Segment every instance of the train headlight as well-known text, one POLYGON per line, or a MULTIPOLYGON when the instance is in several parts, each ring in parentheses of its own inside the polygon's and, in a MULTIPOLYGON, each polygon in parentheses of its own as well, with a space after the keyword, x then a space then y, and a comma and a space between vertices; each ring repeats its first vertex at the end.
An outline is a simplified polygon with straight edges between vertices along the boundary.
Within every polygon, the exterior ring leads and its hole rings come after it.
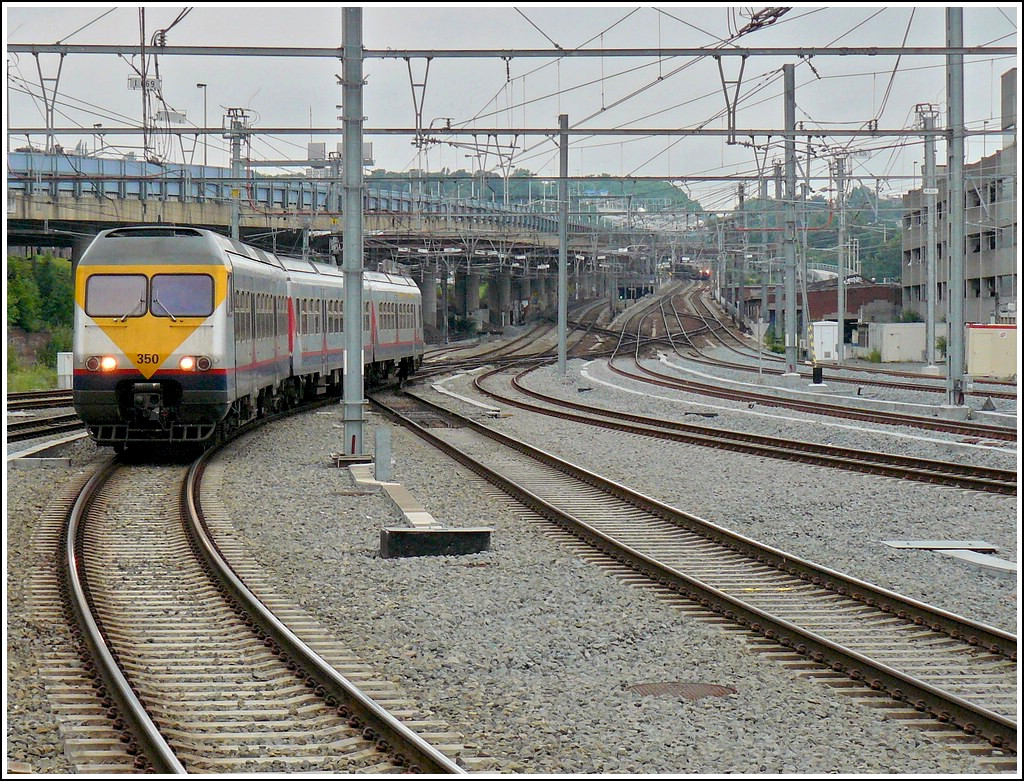
POLYGON ((88 371, 94 372, 100 370, 100 358, 97 356, 89 356, 85 362, 85 366, 88 371))
POLYGON ((194 371, 208 371, 212 366, 212 359, 206 356, 183 356, 179 361, 179 366, 180 370, 189 372, 194 371))
POLYGON ((104 356, 99 359, 99 367, 102 371, 107 372, 114 371, 117 367, 117 361, 115 357, 111 356, 104 356))

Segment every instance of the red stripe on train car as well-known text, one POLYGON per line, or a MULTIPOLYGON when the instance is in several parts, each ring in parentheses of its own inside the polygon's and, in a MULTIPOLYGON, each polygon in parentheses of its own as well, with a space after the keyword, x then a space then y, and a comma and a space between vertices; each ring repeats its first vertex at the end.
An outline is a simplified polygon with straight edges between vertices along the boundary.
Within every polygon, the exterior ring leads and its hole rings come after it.
POLYGON ((290 355, 294 352, 295 322, 295 317, 292 297, 287 297, 288 335, 288 351, 290 355))

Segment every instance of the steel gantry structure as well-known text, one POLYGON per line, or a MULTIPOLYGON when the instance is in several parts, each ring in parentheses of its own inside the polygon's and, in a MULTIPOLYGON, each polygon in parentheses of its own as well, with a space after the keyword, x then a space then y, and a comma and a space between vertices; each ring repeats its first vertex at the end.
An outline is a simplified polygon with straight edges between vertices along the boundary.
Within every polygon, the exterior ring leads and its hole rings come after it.
MULTIPOLYGON (((940 56, 946 58, 949 112, 947 128, 885 129, 878 128, 815 130, 797 129, 790 117, 795 100, 791 65, 787 65, 786 127, 779 128, 570 128, 565 120, 556 128, 457 128, 431 129, 434 135, 535 135, 557 137, 563 156, 571 135, 604 136, 720 136, 734 143, 737 137, 782 137, 786 148, 786 209, 787 371, 795 371, 795 264, 790 262, 790 252, 795 250, 795 167, 797 138, 930 137, 947 139, 951 196, 962 192, 963 184, 951 181, 963 170, 964 139, 969 135, 999 134, 1003 131, 967 131, 963 123, 963 57, 974 55, 1017 55, 1016 47, 963 46, 963 11, 959 8, 946 8, 946 36, 945 46, 835 47, 739 47, 727 42, 711 47, 532 49, 363 49, 361 38, 361 11, 357 23, 346 8, 342 47, 316 47, 157 46, 149 52, 167 56, 200 56, 329 58, 339 60, 361 73, 361 62, 367 59, 499 58, 507 61, 518 58, 615 57, 782 57, 806 60, 816 57, 940 56), (358 27, 359 45, 351 43, 358 27)), ((73 55, 138 55, 141 46, 97 44, 7 44, 10 53, 73 55)), ((963 361, 962 300, 959 307, 951 304, 950 318, 951 332, 947 378, 948 399, 951 404, 962 404, 963 361)), ((369 135, 423 135, 423 128, 364 128, 361 122, 346 120, 344 128, 262 128, 259 132, 277 134, 343 134, 346 152, 350 149, 348 134, 369 135)), ((951 284, 963 279, 963 204, 953 198, 951 212, 951 284)), ((78 134, 82 128, 10 128, 8 134, 78 134)), ((205 128, 168 131, 197 136, 224 133, 223 128, 205 128)), ((362 84, 349 84, 345 77, 347 98, 361 103, 362 84)), ((147 128, 103 128, 110 135, 145 133, 147 128)), ((559 200, 563 202, 568 175, 563 166, 559 178, 559 200)), ((559 336, 560 356, 564 347, 565 333, 560 321, 559 336)), ((560 229, 560 257, 564 258, 565 231, 560 229)), ((559 297, 562 302, 566 296, 560 273, 559 297)), ((567 209, 559 206, 559 221, 567 219, 567 209)), ((773 22, 774 16, 758 22, 759 27, 773 22)), ((349 167, 361 167, 361 159, 354 159, 349 167)))

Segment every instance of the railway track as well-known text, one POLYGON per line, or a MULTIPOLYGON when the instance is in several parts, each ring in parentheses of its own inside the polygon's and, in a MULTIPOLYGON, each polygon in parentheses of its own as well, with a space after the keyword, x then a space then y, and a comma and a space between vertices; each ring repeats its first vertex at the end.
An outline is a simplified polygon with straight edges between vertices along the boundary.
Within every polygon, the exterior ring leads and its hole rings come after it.
MULTIPOLYGON (((416 376, 419 381, 442 374, 494 364, 509 365, 531 362, 535 363, 547 361, 555 354, 555 348, 538 345, 550 336, 555 327, 550 321, 536 326, 508 342, 501 343, 486 351, 462 358, 448 358, 426 362, 416 376)), ((595 345, 587 340, 593 331, 601 331, 595 326, 604 301, 586 303, 580 307, 578 320, 569 322, 569 332, 567 336, 567 351, 585 352, 584 344, 589 343, 592 349, 595 345)))
POLYGON ((72 392, 68 390, 54 390, 50 391, 35 391, 31 392, 7 394, 6 399, 8 411, 57 407, 70 407, 72 403, 72 392))
MULTIPOLYGON (((946 393, 945 386, 926 384, 938 380, 935 376, 917 373, 857 367, 830 366, 830 382, 933 393, 946 393), (914 382, 836 376, 835 371, 849 370, 866 373, 883 374, 889 377, 913 378, 914 382)), ((703 298, 703 288, 694 288, 681 296, 690 309, 688 313, 678 313, 672 300, 670 304, 677 319, 682 315, 699 319, 704 327, 697 332, 709 334, 722 346, 734 353, 748 359, 756 357, 756 353, 742 340, 734 334, 727 324, 722 322, 703 298)), ((780 375, 785 374, 785 369, 763 366, 759 369, 748 364, 705 358, 698 347, 690 342, 699 357, 691 356, 687 359, 704 364, 748 372, 760 371, 767 374, 780 375)), ((968 396, 1016 400, 1018 393, 991 389, 984 390, 976 389, 967 393, 968 396)), ((781 359, 769 353, 761 356, 762 362, 779 363, 781 359)), ((980 379, 975 381, 977 385, 997 386, 1006 384, 993 381, 980 379)), ((802 377, 810 379, 812 375, 805 372, 798 372, 802 377)))
POLYGON ((543 405, 530 403, 497 391, 485 383, 505 370, 498 368, 473 379, 474 387, 483 394, 500 402, 543 415, 574 421, 584 425, 605 427, 632 434, 742 452, 749 454, 898 478, 1006 495, 1017 495, 1017 475, 1015 471, 859 450, 796 440, 757 435, 619 412, 563 399, 529 389, 522 381, 535 367, 520 372, 511 378, 511 385, 519 394, 540 401, 543 405))
POLYGON ((639 348, 642 343, 639 333, 643 326, 642 321, 638 327, 638 338, 632 344, 630 362, 635 372, 623 369, 615 363, 617 355, 613 355, 607 363, 611 371, 627 378, 672 389, 743 402, 794 409, 806 412, 888 425, 899 425, 951 433, 967 438, 1011 442, 1016 442, 1017 436, 1016 430, 1005 427, 976 423, 961 423, 956 421, 890 412, 882 413, 836 404, 831 404, 819 399, 809 401, 779 397, 754 391, 734 389, 671 375, 645 367, 640 362, 639 348))
POLYGON ((7 421, 7 438, 8 443, 49 436, 82 429, 84 425, 76 413, 42 418, 37 418, 21 421, 7 421))
POLYGON ((366 668, 341 654, 330 639, 318 636, 301 613, 273 594, 255 567, 242 562, 236 544, 214 538, 222 524, 204 516, 200 483, 210 452, 192 464, 130 465, 112 458, 86 485, 68 514, 63 546, 69 612, 77 618, 82 649, 96 673, 93 685, 138 767, 163 772, 402 772, 459 773, 466 772, 347 678, 365 678, 361 686, 391 706, 408 711, 412 704, 395 696, 388 685, 371 681, 366 668), (240 579, 255 580, 259 597, 240 579))
POLYGON ((943 741, 987 756, 994 770, 1016 768, 1017 637, 923 604, 755 542, 696 517, 667 506, 408 393, 401 398, 373 399, 387 414, 558 526, 658 587, 686 597, 731 622, 817 664, 826 675, 842 675, 883 711, 895 709, 931 715, 943 741), (447 422, 428 429, 412 422, 402 410, 432 415, 447 422))

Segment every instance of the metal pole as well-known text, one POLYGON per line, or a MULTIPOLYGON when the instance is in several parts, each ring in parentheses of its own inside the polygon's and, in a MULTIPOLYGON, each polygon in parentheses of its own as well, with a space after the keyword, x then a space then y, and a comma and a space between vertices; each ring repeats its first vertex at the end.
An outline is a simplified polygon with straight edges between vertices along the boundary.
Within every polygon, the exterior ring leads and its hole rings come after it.
MULTIPOLYGON (((935 138, 927 135, 924 140, 925 156, 924 192, 926 208, 926 349, 927 369, 936 370, 936 296, 936 216, 937 187, 935 165, 935 138)), ((934 113, 930 111, 922 115, 923 125, 926 129, 934 129, 936 117, 934 113)))
POLYGON ((734 322, 742 323, 741 306, 743 302, 743 292, 746 278, 747 264, 746 256, 748 235, 746 231, 747 223, 744 207, 745 201, 745 188, 743 184, 738 184, 738 207, 740 211, 741 226, 745 231, 741 235, 741 259, 738 268, 734 268, 734 274, 738 273, 738 277, 735 281, 734 306, 734 322))
POLYGON ((727 283, 725 279, 727 275, 727 267, 724 256, 724 227, 720 218, 717 222, 717 270, 715 274, 715 298, 720 304, 724 304, 724 295, 723 290, 727 290, 727 283))
MULTIPOLYGON (((203 125, 204 129, 208 127, 207 106, 207 84, 203 83, 197 83, 195 87, 202 89, 203 93, 204 109, 204 114, 203 125)), ((203 136, 204 156, 204 167, 208 166, 208 137, 205 133, 203 136)))
POLYGON ((233 132, 231 136, 231 166, 233 182, 232 188, 231 221, 231 238, 239 240, 241 177, 241 134, 239 130, 240 120, 236 117, 231 117, 230 122, 233 132))
POLYGON ((568 114, 559 114, 560 166, 558 188, 559 212, 558 225, 559 249, 558 290, 558 353, 557 368, 560 375, 566 374, 567 306, 567 264, 568 260, 567 239, 568 207, 567 181, 568 171, 568 114))
POLYGON ((363 453, 363 219, 362 189, 363 185, 362 152, 363 109, 362 98, 362 8, 346 6, 343 10, 343 150, 344 158, 344 228, 343 267, 345 290, 345 353, 343 387, 344 421, 344 453, 355 456, 363 453))
MULTIPOLYGON (((949 327, 947 361, 947 404, 963 405, 964 357, 965 198, 964 177, 964 101, 963 54, 949 54, 946 59, 947 75, 948 120, 950 136, 947 167, 949 236, 948 247, 949 266, 948 285, 949 315, 948 321, 949 327)), ((963 8, 946 8, 947 46, 959 46, 963 39, 963 8)))
POLYGON ((846 156, 837 156, 836 161, 836 176, 837 196, 839 213, 838 246, 837 314, 838 326, 837 363, 842 364, 844 357, 845 320, 847 303, 846 288, 846 196, 845 192, 846 182, 846 156))
POLYGON ((785 220, 784 243, 785 271, 785 338, 786 372, 793 374, 797 371, 798 348, 797 327, 796 235, 796 212, 795 208, 796 188, 795 86, 795 66, 791 64, 784 65, 785 117, 785 193, 784 214, 785 220))

